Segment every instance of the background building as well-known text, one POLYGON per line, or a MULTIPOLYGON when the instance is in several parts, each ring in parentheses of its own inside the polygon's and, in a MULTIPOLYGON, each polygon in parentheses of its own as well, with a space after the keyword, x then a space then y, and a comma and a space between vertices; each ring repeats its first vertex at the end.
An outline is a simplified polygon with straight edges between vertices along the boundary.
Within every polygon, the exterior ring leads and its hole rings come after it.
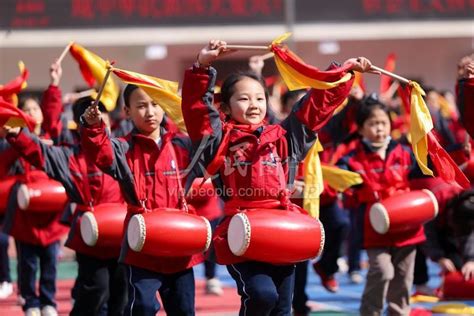
MULTIPOLYGON (((324 69, 332 60, 341 61, 353 56, 366 56, 382 68, 387 55, 393 51, 397 56, 397 73, 423 82, 440 89, 453 89, 457 61, 463 56, 474 52, 474 1, 469 0, 264 0, 1 0, 0 5, 0 84, 18 75, 17 60, 23 60, 30 71, 29 88, 42 90, 48 83, 48 67, 71 39, 104 57, 116 61, 119 67, 174 80, 181 80, 185 68, 192 64, 199 49, 210 39, 218 38, 234 44, 269 44, 273 38, 289 30, 293 32, 293 49, 308 63, 324 69)), ((61 87, 66 91, 85 85, 72 58, 66 56, 61 87)), ((236 68, 246 68, 247 61, 252 52, 239 52, 221 60, 218 65, 221 75, 236 68)), ((378 78, 368 74, 365 79, 369 90, 378 90, 378 78)), ((264 73, 275 72, 273 62, 269 61, 264 73)))

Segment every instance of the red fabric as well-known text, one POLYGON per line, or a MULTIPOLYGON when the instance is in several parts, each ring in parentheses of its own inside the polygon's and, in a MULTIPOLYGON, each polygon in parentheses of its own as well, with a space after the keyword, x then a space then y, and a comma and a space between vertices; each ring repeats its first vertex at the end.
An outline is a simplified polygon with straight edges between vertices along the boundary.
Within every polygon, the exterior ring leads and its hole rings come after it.
POLYGON ((3 84, 0 88, 0 97, 2 97, 7 100, 13 95, 19 93, 22 89, 23 84, 25 83, 29 76, 29 72, 25 67, 22 73, 17 77, 4 85, 3 84))
POLYGON ((368 210, 373 203, 398 193, 409 191, 409 183, 408 176, 413 163, 410 152, 399 144, 394 145, 392 149, 388 150, 385 161, 378 154, 368 151, 365 146, 359 141, 357 148, 349 154, 347 161, 348 166, 350 170, 359 173, 363 179, 363 184, 354 189, 355 199, 359 205, 364 204, 366 207, 364 225, 364 245, 366 248, 387 247, 401 247, 416 244, 425 240, 423 226, 413 230, 396 233, 389 232, 383 235, 376 232, 372 227, 370 223, 368 210))
MULTIPOLYGON (((395 71, 396 61, 396 56, 394 53, 390 53, 387 57, 385 64, 384 69, 390 72, 394 72, 395 71)), ((387 92, 390 87, 392 81, 390 76, 382 75, 380 78, 380 94, 387 92)))
POLYGON ((2 126, 6 124, 9 119, 14 118, 21 119, 30 130, 33 130, 36 124, 35 120, 31 117, 16 107, 9 103, 0 100, 0 126, 2 126))
MULTIPOLYGON (((336 68, 331 69, 327 71, 322 71, 317 68, 310 65, 306 64, 300 59, 292 52, 288 48, 277 45, 272 45, 271 49, 275 55, 298 72, 305 76, 316 80, 329 82, 333 82, 338 80, 342 78, 350 68, 350 65, 346 65, 342 67, 336 68)), ((352 86, 352 80, 350 86, 352 86)))
POLYGON ((459 185, 464 188, 469 188, 470 184, 468 179, 445 150, 441 146, 431 132, 428 135, 428 148, 430 157, 437 175, 447 182, 459 185))
MULTIPOLYGON (((169 132, 162 137, 161 149, 158 147, 154 140, 139 134, 129 135, 126 140, 133 144, 133 149, 128 150, 126 154, 126 161, 134 177, 133 186, 127 189, 134 192, 124 192, 125 197, 134 195, 137 201, 143 201, 144 208, 138 205, 134 205, 130 200, 126 201, 129 206, 124 228, 128 226, 128 222, 134 214, 162 207, 179 208, 178 188, 179 186, 175 168, 183 169, 187 167, 189 160, 189 152, 180 146, 176 146, 170 141, 175 137, 181 136, 169 132), (144 175, 149 172, 154 172, 154 178, 144 175)), ((161 273, 173 273, 182 271, 202 262, 204 258, 202 254, 184 257, 158 257, 146 255, 130 250, 127 245, 126 251, 122 254, 125 263, 142 268, 161 273)), ((103 169, 109 168, 115 158, 110 141, 103 125, 98 127, 81 128, 82 144, 89 157, 95 160, 97 165, 103 169)))
POLYGON ((51 138, 58 138, 62 129, 61 116, 63 109, 61 90, 57 86, 51 85, 44 91, 41 103, 41 110, 42 110, 44 119, 42 124, 42 128, 45 134, 51 138))

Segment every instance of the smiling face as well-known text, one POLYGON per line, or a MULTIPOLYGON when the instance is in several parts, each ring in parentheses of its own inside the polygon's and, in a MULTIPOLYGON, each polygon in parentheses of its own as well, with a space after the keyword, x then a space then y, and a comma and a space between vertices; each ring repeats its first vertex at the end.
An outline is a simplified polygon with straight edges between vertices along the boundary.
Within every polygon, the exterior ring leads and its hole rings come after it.
POLYGON ((266 115, 266 98, 265 91, 260 82, 248 77, 243 77, 242 79, 235 83, 234 92, 229 100, 230 112, 231 117, 238 122, 244 124, 258 124, 262 122, 266 115))
POLYGON ((364 121, 363 126, 359 130, 360 134, 365 138, 372 143, 381 143, 385 142, 390 133, 391 126, 389 117, 385 111, 379 108, 374 108, 371 112, 370 116, 364 121))
POLYGON ((138 88, 133 91, 130 95, 128 104, 130 105, 124 108, 128 117, 132 120, 135 126, 140 133, 147 135, 151 134, 159 128, 161 123, 163 119, 164 113, 160 106, 147 95, 142 89, 138 88))

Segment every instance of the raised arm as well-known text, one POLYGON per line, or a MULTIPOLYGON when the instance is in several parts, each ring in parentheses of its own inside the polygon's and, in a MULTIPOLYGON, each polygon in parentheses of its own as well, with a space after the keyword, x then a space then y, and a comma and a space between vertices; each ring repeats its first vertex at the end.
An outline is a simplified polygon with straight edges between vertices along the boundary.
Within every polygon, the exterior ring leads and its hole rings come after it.
MULTIPOLYGON (((94 161, 97 167, 117 180, 122 181, 126 179, 130 180, 131 176, 131 172, 127 162, 126 155, 129 148, 129 143, 122 139, 111 139, 107 129, 102 120, 100 123, 92 124, 87 124, 83 123, 80 130, 81 136, 81 142, 85 155, 88 157, 89 161, 94 161)), ((86 109, 86 114, 88 113, 86 109)))
POLYGON ((474 124, 472 123, 474 119, 474 61, 472 61, 463 66, 463 71, 456 86, 457 104, 460 114, 461 119, 466 129, 471 137, 474 137, 474 124))
POLYGON ((44 121, 43 119, 42 129, 51 139, 56 140, 59 138, 62 129, 61 116, 63 110, 61 90, 60 91, 59 85, 62 75, 62 69, 60 64, 54 63, 50 66, 50 84, 43 94, 40 106, 43 113, 44 121))
POLYGON ((214 90, 217 73, 215 69, 210 67, 210 63, 225 52, 225 43, 220 41, 212 41, 199 53, 197 63, 190 69, 186 70, 183 85, 182 110, 187 130, 193 144, 195 156, 193 160, 197 160, 198 169, 202 171, 214 157, 220 143, 222 136, 222 124, 219 111, 214 106, 214 90))
MULTIPOLYGON (((328 121, 332 116, 334 112, 344 101, 348 96, 353 83, 353 78, 333 88, 325 90, 315 89, 310 89, 307 93, 294 107, 288 118, 281 123, 282 127, 286 129, 287 133, 286 135, 289 146, 289 156, 300 162, 305 156, 315 139, 315 133, 319 131, 328 121)), ((346 71, 355 70, 356 71, 365 72, 370 70, 371 64, 369 60, 360 56, 358 59, 353 58, 346 61, 342 67, 345 71, 335 71, 333 77, 328 79, 334 81, 341 79, 346 73, 346 71)), ((335 70, 339 66, 332 64, 328 70, 335 70)))

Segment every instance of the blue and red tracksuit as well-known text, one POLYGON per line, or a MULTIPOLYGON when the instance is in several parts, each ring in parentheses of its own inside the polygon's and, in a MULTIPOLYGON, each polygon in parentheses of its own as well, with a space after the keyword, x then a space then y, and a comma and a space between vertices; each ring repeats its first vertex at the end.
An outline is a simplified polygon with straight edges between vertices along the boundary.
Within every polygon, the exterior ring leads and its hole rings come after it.
POLYGON ((391 140, 387 147, 385 161, 375 152, 364 141, 360 140, 358 145, 355 149, 339 160, 338 165, 342 168, 359 173, 363 179, 363 183, 354 188, 354 200, 358 201, 359 206, 365 209, 363 229, 364 235, 363 239, 365 248, 390 247, 402 247, 417 244, 423 242, 425 238, 422 225, 414 229, 396 233, 388 232, 383 235, 376 232, 372 227, 369 221, 369 214, 368 209, 373 203, 398 193, 408 192, 410 189, 409 177, 417 175, 418 170, 415 159, 410 149, 400 144, 395 141, 391 140))
MULTIPOLYGON (((177 132, 172 124, 168 124, 166 118, 162 121, 160 143, 133 130, 126 138, 109 138, 103 123, 96 127, 81 127, 82 143, 89 157, 94 160, 98 167, 112 176, 118 181, 128 206, 128 210, 125 222, 126 228, 130 218, 135 214, 151 211, 158 208, 168 208, 181 209, 183 201, 180 197, 180 188, 187 186, 185 180, 192 181, 192 177, 180 177, 190 161, 191 144, 186 136, 177 132)), ((181 257, 158 257, 139 253, 129 249, 125 234, 122 248, 120 261, 128 264, 129 290, 129 302, 125 313, 154 314, 161 308, 156 298, 156 291, 160 292, 165 310, 169 314, 194 315, 194 276, 192 267, 204 260, 203 254, 181 257)))
MULTIPOLYGON (((311 90, 294 108, 291 114, 279 125, 242 126, 231 120, 223 123, 219 112, 213 105, 213 92, 217 74, 214 68, 204 69, 194 68, 186 71, 183 86, 182 110, 188 132, 198 155, 197 165, 214 173, 213 182, 225 203, 225 217, 217 229, 213 239, 218 263, 227 264, 230 273, 236 281, 242 300, 241 313, 265 315, 271 312, 291 313, 291 298, 294 269, 293 265, 276 266, 269 263, 251 261, 232 255, 227 242, 227 231, 231 216, 248 208, 260 208, 279 209, 307 213, 291 202, 287 185, 292 185, 296 175, 298 165, 303 159, 316 138, 316 132, 329 120, 337 106, 341 104, 349 92, 352 81, 328 90, 311 90)), ((339 75, 333 75, 335 81, 339 75)))
POLYGON ((84 154, 80 146, 49 146, 44 144, 34 135, 24 129, 16 136, 9 136, 8 139, 12 147, 18 151, 29 163, 42 170, 51 178, 62 183, 70 201, 77 204, 72 220, 66 246, 76 251, 79 265, 79 273, 76 281, 79 288, 72 314, 98 313, 108 301, 109 313, 123 314, 123 307, 126 295, 126 281, 125 274, 116 263, 121 249, 110 247, 91 247, 85 244, 80 235, 80 222, 83 214, 88 211, 93 211, 93 206, 105 203, 124 203, 117 183, 114 179, 100 171, 84 154), (109 288, 109 281, 112 285, 109 288))

